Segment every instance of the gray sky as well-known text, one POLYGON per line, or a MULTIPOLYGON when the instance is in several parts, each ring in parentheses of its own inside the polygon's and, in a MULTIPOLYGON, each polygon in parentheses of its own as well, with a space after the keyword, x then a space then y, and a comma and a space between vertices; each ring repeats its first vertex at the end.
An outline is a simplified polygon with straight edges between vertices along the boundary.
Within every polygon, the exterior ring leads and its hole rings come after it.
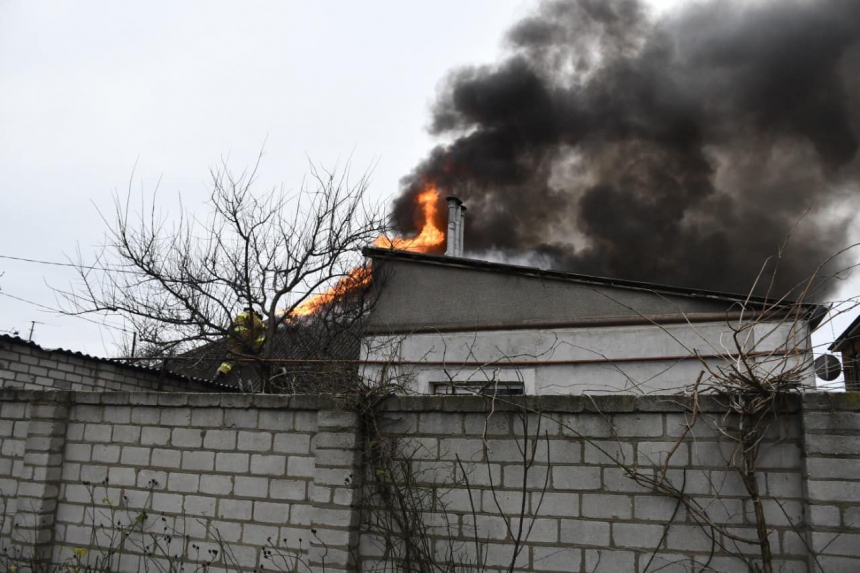
MULTIPOLYGON (((354 173, 374 165, 372 195, 382 200, 397 193, 399 178, 409 172, 436 142, 426 133, 430 105, 448 71, 460 65, 491 63, 504 53, 503 32, 536 3, 524 0, 412 1, 172 2, 53 2, 0 0, 0 203, 4 217, 0 230, 0 255, 63 262, 79 248, 86 261, 102 241, 105 227, 96 208, 110 212, 114 191, 125 192, 136 163, 133 189, 149 193, 161 177, 161 193, 172 198, 179 192, 188 208, 202 207, 208 189, 208 168, 227 155, 232 166, 240 168, 251 162, 266 142, 260 184, 297 188, 307 170, 307 157, 328 166, 351 159, 354 173)), ((59 304, 49 286, 66 287, 75 274, 69 269, 0 258, 0 332, 16 330, 26 338, 32 321, 36 321, 34 341, 47 347, 61 347, 102 355, 115 352, 113 331, 11 298, 16 296, 54 309, 59 304)), ((675 2, 654 0, 660 9, 675 2)), ((112 325, 123 326, 117 317, 106 318, 112 325)))

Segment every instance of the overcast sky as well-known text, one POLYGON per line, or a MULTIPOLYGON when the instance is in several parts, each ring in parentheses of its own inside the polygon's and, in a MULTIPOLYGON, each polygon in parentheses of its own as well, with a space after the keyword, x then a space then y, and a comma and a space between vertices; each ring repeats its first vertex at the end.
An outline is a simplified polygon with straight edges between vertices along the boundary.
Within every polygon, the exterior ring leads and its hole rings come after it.
MULTIPOLYGON (((36 2, 0 2, 0 167, 4 218, 0 230, 0 255, 63 262, 79 247, 87 260, 102 241, 105 227, 96 208, 109 211, 114 191, 124 192, 136 163, 134 190, 150 193, 159 178, 164 195, 180 193, 188 207, 202 206, 208 190, 208 169, 226 155, 236 169, 247 165, 266 143, 260 186, 283 183, 290 189, 300 186, 309 158, 326 166, 352 158, 353 171, 360 172, 374 164, 372 194, 381 198, 396 194, 399 181, 434 144, 424 130, 437 87, 449 69, 458 65, 492 61, 500 54, 502 33, 529 5, 521 1, 486 0, 465 2, 36 2)), ((65 318, 7 296, 0 296, 0 331, 16 330, 26 337, 35 319, 35 342, 103 355, 113 350, 111 332, 78 319, 65 318)), ((0 259, 0 292, 51 307, 58 306, 50 286, 65 287, 74 276, 71 269, 0 259)))
MULTIPOLYGON (((149 193, 161 178, 161 193, 180 194, 189 208, 201 207, 208 191, 208 169, 224 156, 239 169, 250 163, 266 142, 260 184, 299 187, 309 159, 328 166, 351 158, 354 173, 374 165, 371 192, 381 200, 397 193, 398 183, 436 143, 426 132, 430 106, 447 72, 460 65, 491 63, 504 54, 503 33, 517 18, 527 14, 536 2, 523 0, 405 1, 177 2, 53 2, 0 0, 0 198, 4 220, 0 226, 0 255, 63 263, 79 249, 86 261, 102 241, 105 228, 97 209, 110 210, 113 192, 126 190, 135 165, 133 189, 149 193)), ((99 355, 115 353, 113 330, 49 311, 59 305, 50 287, 66 287, 75 275, 69 268, 0 259, 0 332, 18 331, 25 339, 36 320, 34 341, 46 347, 62 347, 99 355)), ((666 0, 655 3, 660 11, 674 2, 666 0)), ((121 329, 122 321, 115 316, 106 320, 121 329)))

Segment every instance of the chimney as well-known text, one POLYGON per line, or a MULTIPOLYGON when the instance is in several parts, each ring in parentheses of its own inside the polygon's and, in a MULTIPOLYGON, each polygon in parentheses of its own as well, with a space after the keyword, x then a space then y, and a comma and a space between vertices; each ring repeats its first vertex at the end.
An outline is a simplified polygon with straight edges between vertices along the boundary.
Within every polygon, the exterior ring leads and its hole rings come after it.
POLYGON ((460 206, 459 216, 458 239, 458 256, 463 257, 464 245, 464 236, 465 216, 467 208, 461 201, 460 206))
POLYGON ((459 257, 463 257, 463 241, 464 217, 466 208, 458 198, 450 196, 446 198, 448 206, 447 248, 446 249, 445 256, 459 257))

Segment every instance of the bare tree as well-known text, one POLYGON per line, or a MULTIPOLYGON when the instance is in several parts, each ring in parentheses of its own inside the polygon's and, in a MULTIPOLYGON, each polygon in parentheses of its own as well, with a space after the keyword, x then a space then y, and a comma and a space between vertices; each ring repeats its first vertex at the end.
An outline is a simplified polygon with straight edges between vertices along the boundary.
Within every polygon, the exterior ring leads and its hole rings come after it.
MULTIPOLYGON (((265 325, 265 341, 260 345, 244 341, 241 352, 233 352, 235 359, 253 362, 264 392, 272 375, 272 358, 278 356, 276 332, 287 322, 307 321, 321 301, 322 306, 336 306, 369 284, 370 272, 359 251, 384 231, 383 210, 367 201, 368 175, 351 182, 348 169, 325 170, 311 163, 309 176, 297 193, 278 188, 259 193, 254 188, 260 162, 259 156, 255 165, 237 175, 223 162, 211 171, 210 212, 202 218, 183 208, 176 219, 168 219, 156 209, 157 188, 149 202, 142 198, 139 211, 132 208, 130 188, 125 196, 116 196, 112 221, 102 213, 108 229, 106 245, 93 265, 77 261, 79 284, 63 294, 70 314, 119 313, 134 327, 138 348, 146 348, 148 356, 178 356, 192 349, 210 348, 208 353, 193 352, 189 357, 213 362, 224 357, 225 340, 238 340, 232 320, 248 306, 260 314, 265 325)), ((362 313, 353 306, 351 312, 337 314, 354 319, 362 313)))

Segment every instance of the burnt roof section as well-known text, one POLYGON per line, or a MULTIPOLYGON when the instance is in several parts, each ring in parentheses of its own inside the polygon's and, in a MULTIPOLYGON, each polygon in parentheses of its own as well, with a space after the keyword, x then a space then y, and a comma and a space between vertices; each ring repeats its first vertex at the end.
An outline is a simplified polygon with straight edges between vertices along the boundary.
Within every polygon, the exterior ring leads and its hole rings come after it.
MULTIPOLYGON (((275 375, 291 375, 309 377, 314 373, 324 374, 331 371, 332 364, 358 361, 360 354, 360 343, 361 329, 359 323, 339 325, 317 323, 311 320, 305 320, 294 324, 286 322, 277 327, 271 357, 275 375)), ((183 354, 169 366, 174 372, 213 378, 220 364, 227 359, 228 342, 224 339, 202 345, 183 354)), ((223 384, 233 389, 260 389, 260 379, 252 361, 233 360, 234 366, 230 374, 223 379, 223 384)))
POLYGON ((133 364, 119 360, 95 356, 76 351, 61 348, 47 349, 35 343, 16 336, 1 334, 0 342, 9 342, 41 351, 47 353, 73 357, 92 362, 107 364, 125 370, 157 375, 162 373, 173 380, 210 386, 222 390, 233 391, 234 387, 224 384, 214 382, 210 380, 193 377, 178 373, 169 369, 156 368, 133 364))
POLYGON ((859 337, 860 337, 860 316, 858 316, 834 341, 828 348, 829 351, 834 352, 841 352, 844 348, 846 344, 859 337))
POLYGON ((477 270, 554 280, 567 281, 583 284, 605 286, 701 299, 715 300, 749 304, 759 307, 765 306, 788 309, 799 304, 804 311, 804 317, 808 320, 812 331, 818 326, 826 315, 827 307, 820 305, 787 300, 777 302, 764 297, 659 284, 604 277, 599 277, 569 272, 552 270, 466 258, 433 255, 373 247, 366 247, 363 251, 364 255, 372 259, 415 262, 416 263, 477 270))

